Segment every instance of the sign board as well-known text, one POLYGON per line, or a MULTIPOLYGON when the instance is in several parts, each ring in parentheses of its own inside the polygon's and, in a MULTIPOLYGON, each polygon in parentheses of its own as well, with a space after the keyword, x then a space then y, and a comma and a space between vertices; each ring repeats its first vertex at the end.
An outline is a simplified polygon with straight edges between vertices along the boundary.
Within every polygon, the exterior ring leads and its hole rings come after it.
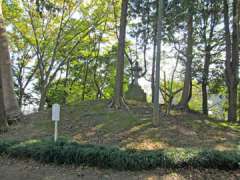
POLYGON ((52 121, 60 121, 60 105, 58 104, 53 104, 52 109, 52 121))
POLYGON ((56 143, 58 136, 58 121, 60 121, 60 105, 58 104, 53 104, 52 109, 52 121, 56 122, 55 123, 54 134, 54 140, 56 143))

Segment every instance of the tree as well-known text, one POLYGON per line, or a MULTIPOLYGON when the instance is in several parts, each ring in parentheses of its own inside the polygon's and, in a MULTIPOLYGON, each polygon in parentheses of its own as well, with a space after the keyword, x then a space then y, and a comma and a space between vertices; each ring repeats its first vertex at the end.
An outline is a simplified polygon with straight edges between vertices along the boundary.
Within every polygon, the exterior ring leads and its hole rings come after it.
POLYGON ((154 100, 153 117, 153 124, 154 126, 158 126, 160 122, 160 112, 159 97, 160 79, 160 70, 161 52, 161 46, 162 36, 163 26, 162 22, 163 14, 163 0, 158 0, 158 8, 157 25, 157 32, 156 41, 157 47, 156 54, 157 52, 156 59, 156 66, 155 81, 154 96, 154 100))
POLYGON ((172 103, 174 98, 178 93, 182 91, 182 88, 175 90, 174 89, 174 81, 175 75, 178 65, 179 61, 179 57, 177 56, 177 52, 175 56, 176 60, 176 63, 171 76, 171 79, 167 81, 166 78, 166 74, 164 70, 164 77, 163 88, 160 87, 161 93, 165 102, 166 112, 167 115, 169 115, 171 111, 172 107, 172 103))
MULTIPOLYGON (((103 93, 106 88, 108 98, 113 96, 112 90, 110 90, 113 86, 114 63, 115 59, 113 56, 105 59, 101 58, 111 51, 112 47, 116 47, 115 41, 109 41, 115 38, 113 25, 115 21, 113 14, 112 0, 92 0, 83 2, 79 1, 71 0, 38 1, 37 6, 35 1, 25 1, 15 0, 13 1, 5 1, 4 6, 6 17, 6 24, 11 27, 11 31, 8 32, 11 49, 11 56, 13 61, 14 69, 15 86, 19 102, 30 103, 39 105, 39 110, 43 109, 48 102, 46 95, 55 88, 56 82, 60 82, 64 78, 64 90, 66 90, 65 97, 72 93, 72 87, 77 88, 80 93, 74 97, 80 96, 85 100, 95 97, 91 95, 97 90, 98 97, 103 97, 103 93), (111 78, 111 81, 103 82, 105 78, 111 78), (98 57, 98 50, 100 52, 98 57)), ((115 3, 113 7, 119 9, 119 3, 115 3)), ((80 97, 75 100, 81 101, 80 97)), ((72 94, 70 99, 73 100, 72 94)), ((114 51, 115 54, 117 48, 114 51)))
POLYGON ((188 0, 187 25, 187 43, 186 54, 187 58, 185 64, 185 70, 184 81, 184 85, 180 102, 179 101, 178 107, 179 109, 184 110, 188 109, 188 102, 189 102, 191 98, 192 80, 192 69, 193 51, 193 40, 194 42, 193 35, 193 2, 190 0, 189 2, 188 0))
POLYGON ((219 47, 221 37, 219 35, 219 31, 217 34, 216 30, 216 26, 220 23, 219 22, 221 15, 219 12, 220 7, 218 3, 212 0, 208 1, 204 0, 201 0, 199 5, 200 7, 199 12, 200 10, 199 27, 198 33, 200 36, 200 41, 203 45, 202 49, 204 58, 204 63, 202 71, 202 77, 201 81, 202 87, 202 108, 203 114, 208 115, 208 93, 207 89, 209 81, 209 69, 211 64, 213 64, 213 51, 218 45, 219 47))
MULTIPOLYGON (((99 26, 103 24, 111 11, 109 11, 110 7, 108 1, 89 1, 85 3, 79 1, 69 0, 71 1, 61 0, 56 0, 54 1, 38 1, 37 5, 34 1, 24 1, 22 11, 20 18, 17 18, 14 23, 14 27, 29 45, 32 49, 36 63, 37 72, 35 74, 36 81, 34 81, 34 88, 40 95, 39 106, 38 110, 43 110, 46 103, 46 97, 50 87, 53 82, 58 76, 58 75, 67 71, 65 67, 66 64, 70 64, 73 60, 77 59, 83 63, 90 52, 86 49, 92 45, 90 37, 96 35, 99 26), (81 16, 75 18, 79 13, 81 16), (93 10, 91 13, 89 9, 93 10)), ((85 83, 87 80, 88 76, 84 76, 86 77, 85 83)), ((84 100, 84 92, 82 93, 83 98, 84 100)))
POLYGON ((118 55, 116 68, 115 87, 114 95, 113 100, 111 106, 116 108, 117 109, 122 107, 125 103, 124 104, 123 93, 123 87, 124 69, 124 61, 125 43, 126 30, 127 22, 127 14, 128 4, 128 0, 122 0, 121 10, 120 25, 120 29, 118 43, 118 55))
POLYGON ((32 54, 32 48, 28 47, 28 43, 24 43, 24 38, 21 39, 18 37, 16 32, 11 32, 14 33, 10 35, 9 42, 11 49, 11 59, 13 63, 12 62, 13 77, 15 80, 14 84, 18 102, 20 108, 29 103, 32 103, 31 100, 33 97, 32 92, 28 92, 27 90, 29 86, 33 81, 36 74, 37 68, 38 68, 32 54))
POLYGON ((224 0, 224 20, 225 36, 226 50, 225 71, 225 79, 227 87, 228 93, 228 120, 231 121, 237 121, 237 88, 239 80, 238 76, 239 56, 239 21, 238 12, 239 4, 238 0, 233 0, 232 17, 233 21, 232 22, 232 34, 230 31, 230 24, 229 9, 228 0, 224 0))
POLYGON ((2 93, 3 95, 4 108, 3 108, 6 114, 7 118, 7 120, 12 122, 16 121, 20 119, 21 114, 17 101, 13 86, 13 79, 11 65, 10 57, 9 53, 7 36, 6 31, 4 25, 4 20, 2 10, 2 0, 0 0, 0 54, 1 82, 2 93))

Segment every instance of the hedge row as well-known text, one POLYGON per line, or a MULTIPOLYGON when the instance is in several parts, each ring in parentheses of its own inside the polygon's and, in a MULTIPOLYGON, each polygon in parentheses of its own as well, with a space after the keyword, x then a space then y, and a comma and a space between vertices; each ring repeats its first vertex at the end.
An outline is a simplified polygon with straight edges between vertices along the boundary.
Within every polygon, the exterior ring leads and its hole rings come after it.
POLYGON ((223 152, 214 150, 204 150, 182 149, 170 149, 154 151, 124 150, 117 148, 105 146, 80 144, 74 142, 70 142, 66 140, 61 140, 55 143, 49 140, 33 140, 22 142, 10 141, 0 141, 0 154, 6 154, 12 157, 23 158, 31 158, 40 162, 62 164, 69 164, 93 166, 104 168, 111 168, 121 170, 136 170, 151 169, 159 167, 162 168, 180 168, 184 167, 205 168, 213 168, 229 170, 238 169, 240 168, 240 152, 234 151, 227 151, 223 152))

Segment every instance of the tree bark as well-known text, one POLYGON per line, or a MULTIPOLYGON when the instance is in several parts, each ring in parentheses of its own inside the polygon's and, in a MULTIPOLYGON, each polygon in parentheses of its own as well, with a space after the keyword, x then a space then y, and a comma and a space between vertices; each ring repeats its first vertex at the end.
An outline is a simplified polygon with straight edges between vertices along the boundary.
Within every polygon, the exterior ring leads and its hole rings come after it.
POLYGON ((44 109, 44 107, 46 103, 46 98, 47 92, 46 94, 47 90, 47 89, 43 87, 42 87, 40 91, 40 99, 38 111, 43 111, 44 109))
POLYGON ((1 67, 0 70, 0 132, 6 131, 8 127, 8 123, 6 117, 4 104, 3 91, 2 82, 1 71, 1 67))
POLYGON ((19 88, 19 92, 18 103, 19 107, 22 107, 23 104, 24 92, 23 88, 20 86, 19 88))
POLYGON ((68 59, 66 66, 66 73, 64 83, 64 104, 67 104, 67 100, 68 92, 67 93, 68 82, 69 78, 68 80, 69 76, 70 66, 70 59, 68 59))
POLYGON ((237 121, 237 91, 239 80, 239 33, 238 35, 239 29, 238 8, 239 4, 239 0, 233 0, 233 21, 232 44, 232 68, 233 78, 232 87, 229 92, 229 105, 231 108, 229 109, 228 116, 228 120, 231 121, 237 121))
POLYGON ((4 24, 4 20, 2 12, 2 0, 0 0, 0 59, 1 69, 2 87, 5 111, 7 118, 8 121, 12 123, 13 122, 20 120, 21 113, 20 110, 14 90, 13 83, 13 79, 11 65, 10 57, 9 53, 7 36, 4 24))
POLYGON ((206 8, 203 8, 202 13, 203 24, 201 28, 203 32, 202 31, 202 36, 204 43, 204 54, 205 52, 204 65, 202 79, 202 110, 203 114, 208 115, 208 94, 207 90, 209 75, 209 69, 211 62, 212 55, 211 52, 214 47, 213 43, 212 45, 214 35, 214 31, 217 24, 218 19, 217 15, 218 14, 213 11, 214 7, 214 1, 210 1, 210 4, 208 4, 207 3, 206 8), (210 29, 208 33, 207 29, 208 25, 210 29), (209 21, 210 19, 210 23, 209 21))
POLYGON ((239 48, 238 25, 239 22, 238 17, 238 0, 234 0, 233 3, 233 17, 232 38, 232 42, 231 39, 230 26, 228 1, 224 0, 224 22, 225 34, 226 50, 225 71, 225 78, 228 89, 228 121, 237 121, 237 96, 238 76, 239 56, 239 48))
POLYGON ((158 8, 157 6, 156 15, 156 16, 154 24, 154 30, 153 45, 153 52, 152 67, 151 82, 152 98, 152 103, 154 103, 154 94, 155 94, 154 92, 155 84, 155 80, 156 64, 156 50, 157 42, 156 44, 157 38, 156 40, 157 36, 157 24, 158 20, 157 22, 158 12, 158 8))
POLYGON ((155 79, 154 81, 155 77, 155 71, 156 57, 156 38, 154 38, 153 52, 152 67, 151 82, 152 97, 152 103, 154 103, 154 85, 155 79))
POLYGON ((116 69, 115 85, 115 89, 114 93, 113 102, 111 106, 115 107, 116 109, 121 108, 124 103, 123 102, 123 88, 124 70, 124 59, 125 41, 126 32, 127 20, 127 14, 128 4, 128 0, 122 0, 121 11, 120 26, 120 30, 118 44, 118 55, 116 69))
POLYGON ((157 49, 156 66, 155 80, 154 95, 154 99, 153 116, 153 125, 155 126, 159 126, 160 122, 160 110, 159 99, 160 81, 160 70, 161 52, 161 47, 162 35, 163 27, 162 23, 163 13, 163 0, 158 0, 158 10, 157 27, 157 35, 156 39, 157 49))
POLYGON ((187 45, 186 54, 187 56, 185 74, 184 81, 184 85, 182 93, 181 99, 177 107, 182 110, 187 110, 188 108, 188 104, 190 100, 191 95, 191 91, 192 73, 192 65, 193 53, 192 55, 193 49, 193 18, 192 7, 193 6, 189 5, 188 12, 188 20, 187 24, 188 34, 187 45))
POLYGON ((205 51, 206 55, 205 53, 204 68, 203 72, 202 87, 202 108, 203 114, 208 115, 208 95, 207 88, 208 82, 209 70, 210 62, 211 58, 210 51, 207 46, 205 51))

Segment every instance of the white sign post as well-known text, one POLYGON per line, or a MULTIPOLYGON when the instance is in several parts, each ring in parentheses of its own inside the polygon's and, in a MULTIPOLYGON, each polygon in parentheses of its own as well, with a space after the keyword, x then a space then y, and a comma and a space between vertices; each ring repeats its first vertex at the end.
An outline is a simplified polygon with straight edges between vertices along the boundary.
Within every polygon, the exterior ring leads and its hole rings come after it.
POLYGON ((55 123, 54 134, 54 139, 55 143, 57 141, 58 133, 58 121, 60 121, 60 105, 58 104, 53 104, 52 109, 52 121, 56 122, 55 123))

